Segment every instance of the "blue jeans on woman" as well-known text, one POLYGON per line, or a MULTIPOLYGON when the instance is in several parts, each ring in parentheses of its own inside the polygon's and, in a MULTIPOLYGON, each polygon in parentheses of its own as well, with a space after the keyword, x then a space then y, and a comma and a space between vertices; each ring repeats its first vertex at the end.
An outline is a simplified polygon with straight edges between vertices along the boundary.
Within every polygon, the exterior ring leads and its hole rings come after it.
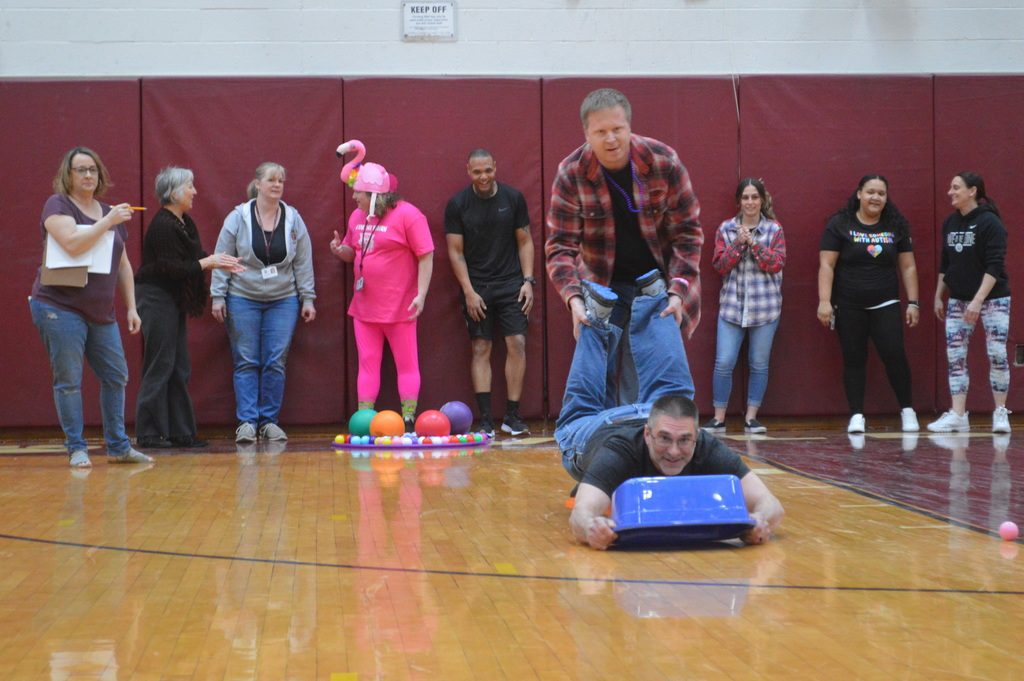
POLYGON ((616 350, 623 330, 613 324, 592 319, 590 327, 582 324, 569 374, 562 406, 554 434, 563 458, 563 466, 572 475, 573 463, 595 431, 602 425, 626 419, 645 418, 650 412, 651 403, 665 395, 683 395, 692 399, 694 392, 679 327, 672 316, 660 317, 668 302, 666 293, 655 296, 638 295, 633 299, 629 324, 630 346, 639 379, 638 403, 606 409, 607 370, 609 354, 616 350))
POLYGON ((100 399, 104 438, 109 456, 119 456, 129 451, 131 445, 124 422, 125 388, 128 381, 128 370, 117 323, 101 324, 93 323, 74 313, 30 298, 30 307, 33 320, 39 331, 48 355, 53 375, 54 398, 59 420, 65 436, 65 447, 69 455, 76 451, 88 451, 88 446, 83 434, 84 421, 81 391, 84 358, 100 381, 100 399))
POLYGON ((240 423, 252 423, 257 429, 267 423, 277 423, 285 386, 285 365, 300 307, 298 295, 272 301, 258 301, 229 294, 226 298, 226 324, 234 362, 234 387, 236 399, 236 414, 240 423))
POLYGON ((717 342, 716 357, 713 378, 713 407, 720 409, 727 408, 732 388, 732 374, 745 336, 749 336, 748 359, 750 374, 748 387, 747 406, 760 407, 767 386, 769 361, 774 336, 779 323, 779 319, 765 325, 745 327, 726 321, 719 316, 717 328, 717 342))

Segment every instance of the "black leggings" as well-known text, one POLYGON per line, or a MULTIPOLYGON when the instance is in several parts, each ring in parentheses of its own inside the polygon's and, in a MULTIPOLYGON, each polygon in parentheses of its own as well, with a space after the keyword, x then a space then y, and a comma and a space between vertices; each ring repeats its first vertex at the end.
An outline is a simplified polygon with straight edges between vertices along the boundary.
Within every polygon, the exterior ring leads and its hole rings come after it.
POLYGON ((844 386, 851 414, 863 413, 866 378, 866 367, 869 336, 873 342, 880 358, 884 364, 889 381, 895 393, 901 409, 912 406, 911 372, 904 347, 901 304, 895 303, 881 308, 873 309, 839 308, 836 312, 836 327, 842 350, 844 366, 844 386))

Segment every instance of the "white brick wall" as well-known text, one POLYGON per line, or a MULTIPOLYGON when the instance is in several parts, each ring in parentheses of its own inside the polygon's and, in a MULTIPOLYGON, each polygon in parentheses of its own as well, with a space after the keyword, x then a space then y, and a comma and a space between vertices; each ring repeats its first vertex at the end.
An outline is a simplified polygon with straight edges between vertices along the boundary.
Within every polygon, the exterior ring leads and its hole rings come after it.
POLYGON ((1024 73, 1024 0, 607 0, 458 0, 456 43, 408 43, 401 40, 401 0, 0 0, 0 77, 85 77, 175 75, 517 75, 572 75, 583 74, 666 75, 750 73, 1024 73))

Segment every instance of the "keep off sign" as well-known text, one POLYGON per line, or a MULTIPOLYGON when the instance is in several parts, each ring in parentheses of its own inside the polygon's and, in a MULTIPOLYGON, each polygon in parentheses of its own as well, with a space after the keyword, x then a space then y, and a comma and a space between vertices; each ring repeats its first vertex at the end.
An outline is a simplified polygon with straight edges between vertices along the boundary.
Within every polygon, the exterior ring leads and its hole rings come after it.
POLYGON ((403 2, 403 40, 456 40, 455 25, 456 2, 403 2))

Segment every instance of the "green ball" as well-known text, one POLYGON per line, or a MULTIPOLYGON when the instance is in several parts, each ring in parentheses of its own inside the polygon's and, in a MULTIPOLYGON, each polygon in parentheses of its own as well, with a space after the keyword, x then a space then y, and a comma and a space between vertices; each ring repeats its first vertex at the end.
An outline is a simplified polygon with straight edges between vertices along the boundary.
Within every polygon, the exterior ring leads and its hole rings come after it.
POLYGON ((348 423, 350 435, 365 436, 369 435, 370 423, 378 412, 373 409, 366 408, 359 410, 352 415, 348 423))

